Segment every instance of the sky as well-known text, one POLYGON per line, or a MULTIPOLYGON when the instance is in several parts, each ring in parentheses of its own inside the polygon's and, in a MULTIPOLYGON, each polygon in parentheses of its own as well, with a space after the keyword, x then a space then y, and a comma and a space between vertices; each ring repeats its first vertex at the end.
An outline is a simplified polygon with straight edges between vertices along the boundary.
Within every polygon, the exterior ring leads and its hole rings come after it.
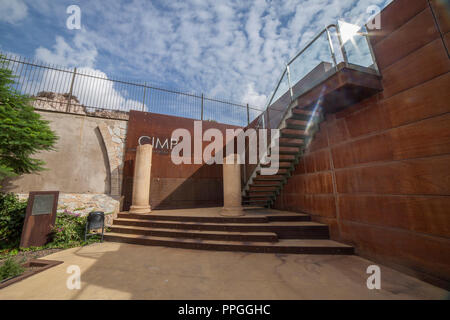
POLYGON ((0 51, 63 66, 83 68, 110 77, 135 81, 144 81, 165 88, 173 88, 260 107, 264 107, 286 63, 323 28, 340 20, 361 25, 366 23, 372 14, 366 10, 373 4, 382 9, 392 0, 303 0, 267 1, 263 0, 241 1, 197 0, 186 1, 112 0, 0 0, 0 51), (66 11, 70 5, 78 5, 81 10, 81 29, 67 29, 66 22, 70 15, 66 11))

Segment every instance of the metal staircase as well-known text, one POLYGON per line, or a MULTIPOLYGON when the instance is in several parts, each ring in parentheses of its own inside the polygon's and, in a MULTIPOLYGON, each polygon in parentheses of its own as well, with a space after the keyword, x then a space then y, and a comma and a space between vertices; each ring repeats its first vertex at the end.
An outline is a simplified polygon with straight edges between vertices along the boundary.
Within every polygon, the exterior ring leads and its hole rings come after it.
POLYGON ((279 148, 279 168, 276 175, 261 175, 261 168, 270 166, 270 163, 264 164, 259 163, 245 186, 243 193, 243 205, 254 206, 271 207, 284 186, 287 182, 303 154, 309 143, 318 129, 319 123, 323 120, 323 116, 321 108, 310 107, 308 108, 300 108, 292 104, 280 125, 279 148))
MULTIPOLYGON (((358 102, 382 90, 381 78, 369 39, 368 34, 354 26, 348 29, 349 23, 341 22, 325 28, 302 50, 292 59, 288 62, 267 104, 266 109, 259 117, 256 128, 273 128, 279 129, 278 146, 279 160, 279 171, 274 175, 262 175, 262 169, 271 165, 259 162, 255 168, 250 168, 251 174, 245 183, 242 193, 242 205, 253 206, 272 207, 277 197, 290 177, 324 118, 324 113, 334 112, 358 102)), ((270 156, 274 142, 272 138, 267 149, 270 156)), ((248 171, 245 163, 244 174, 248 171)))

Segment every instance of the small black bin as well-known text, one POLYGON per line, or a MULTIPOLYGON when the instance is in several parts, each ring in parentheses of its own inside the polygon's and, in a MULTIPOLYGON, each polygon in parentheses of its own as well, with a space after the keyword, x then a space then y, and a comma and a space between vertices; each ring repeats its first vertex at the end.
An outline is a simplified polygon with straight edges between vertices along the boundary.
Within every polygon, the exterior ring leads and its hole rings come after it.
POLYGON ((104 228, 104 223, 105 217, 104 212, 100 211, 93 211, 95 212, 90 212, 87 218, 87 220, 85 232, 85 242, 87 238, 87 236, 91 236, 95 234, 89 234, 90 230, 102 228, 101 238, 101 242, 103 242, 104 228))

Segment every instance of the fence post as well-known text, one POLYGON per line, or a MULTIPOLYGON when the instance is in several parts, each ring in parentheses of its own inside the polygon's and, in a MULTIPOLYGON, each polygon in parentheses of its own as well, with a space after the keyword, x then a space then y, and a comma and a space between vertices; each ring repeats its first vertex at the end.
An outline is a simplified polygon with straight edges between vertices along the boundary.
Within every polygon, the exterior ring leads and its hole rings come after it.
POLYGON ((142 111, 145 111, 145 106, 146 90, 146 82, 144 82, 144 91, 143 98, 142 107, 142 111))
POLYGON ((249 110, 249 106, 248 102, 246 106, 247 108, 247 122, 248 126, 250 122, 249 119, 250 121, 249 110))
POLYGON ((203 121, 204 104, 204 95, 202 92, 201 101, 201 120, 203 121))
POLYGON ((69 112, 70 110, 71 101, 72 97, 74 82, 77 71, 77 70, 76 66, 74 69, 72 78, 70 87, 68 99, 68 103, 66 108, 66 112, 69 112))

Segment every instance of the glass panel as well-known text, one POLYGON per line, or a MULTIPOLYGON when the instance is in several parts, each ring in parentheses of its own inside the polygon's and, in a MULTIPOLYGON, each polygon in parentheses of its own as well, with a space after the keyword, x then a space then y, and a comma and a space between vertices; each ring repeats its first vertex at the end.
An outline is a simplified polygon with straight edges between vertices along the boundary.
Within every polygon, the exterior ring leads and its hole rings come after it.
POLYGON ((340 47, 340 43, 338 33, 338 31, 336 27, 330 27, 329 30, 330 38, 334 49, 336 62, 338 64, 345 61, 344 60, 344 59, 341 48, 340 47))
POLYGON ((272 105, 284 95, 289 89, 289 83, 287 74, 286 69, 283 74, 282 78, 275 92, 271 101, 271 105, 272 105))
POLYGON ((339 21, 339 26, 343 43, 343 46, 347 54, 348 62, 352 64, 364 67, 371 68, 375 69, 373 60, 371 54, 367 37, 363 35, 368 31, 364 28, 366 27, 361 27, 341 21, 339 21))
POLYGON ((334 62, 332 58, 331 50, 326 32, 323 32, 307 49, 290 63, 290 73, 291 83, 293 87, 293 95, 296 97, 302 94, 316 85, 327 77, 332 72, 334 72, 334 62))
POLYGON ((271 103, 267 110, 266 117, 266 124, 268 128, 277 128, 285 111, 291 103, 291 98, 288 77, 286 70, 285 71, 281 81, 274 95, 271 103))

